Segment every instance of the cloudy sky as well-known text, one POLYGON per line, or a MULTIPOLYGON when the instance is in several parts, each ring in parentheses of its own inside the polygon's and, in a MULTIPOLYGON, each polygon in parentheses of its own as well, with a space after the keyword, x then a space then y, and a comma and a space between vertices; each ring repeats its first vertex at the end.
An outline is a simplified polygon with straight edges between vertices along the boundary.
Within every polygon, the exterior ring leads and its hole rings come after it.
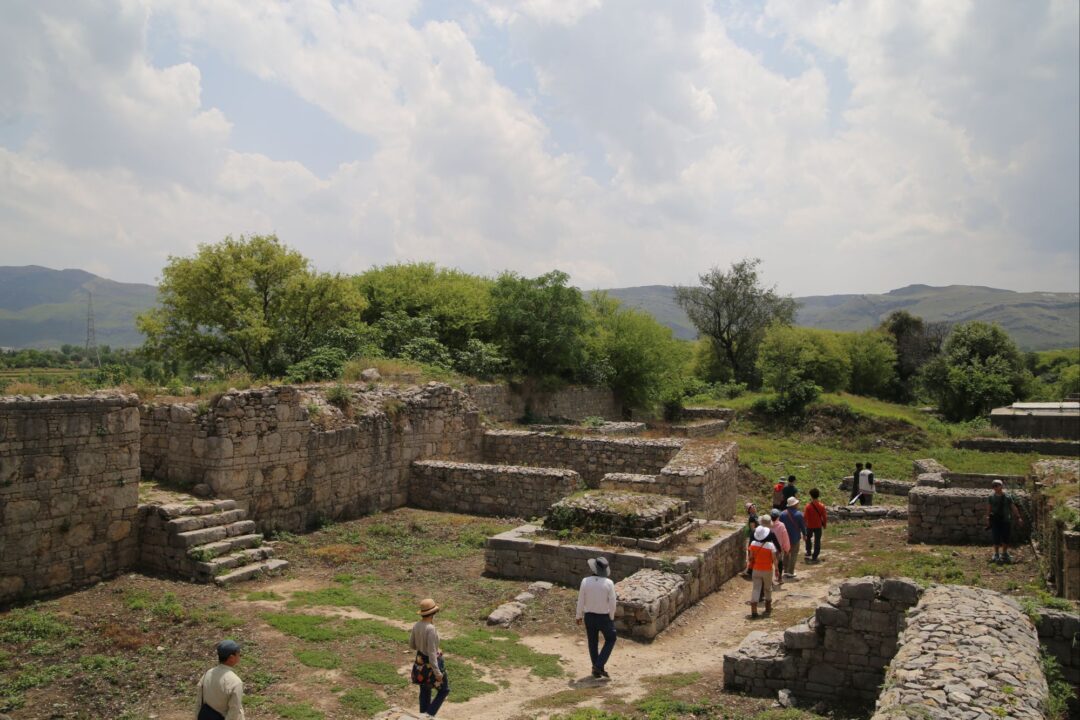
POLYGON ((1020 290, 1080 290, 1080 5, 1074 0, 874 0, 734 2, 730 0, 292 0, 8 0, 0 6, 0 264, 81 267, 118 280, 153 282, 166 258, 229 235, 274 232, 324 270, 349 272, 400 260, 429 260, 479 273, 567 271, 581 288, 691 282, 700 271, 747 256, 761 256, 766 279, 797 295, 884 291, 912 283, 989 285, 1020 290))

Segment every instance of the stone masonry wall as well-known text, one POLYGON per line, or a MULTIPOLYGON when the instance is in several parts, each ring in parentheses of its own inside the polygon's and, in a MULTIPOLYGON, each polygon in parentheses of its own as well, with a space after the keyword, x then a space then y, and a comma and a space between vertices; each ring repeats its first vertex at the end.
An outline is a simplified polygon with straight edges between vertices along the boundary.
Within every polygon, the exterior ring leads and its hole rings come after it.
POLYGON ((549 393, 521 388, 513 388, 505 384, 479 384, 466 386, 463 390, 473 401, 487 419, 498 422, 510 422, 519 420, 528 413, 537 418, 561 418, 571 420, 579 420, 589 417, 602 417, 609 420, 620 420, 623 414, 621 405, 616 401, 611 389, 573 386, 549 393))
POLYGON ((692 510, 701 517, 716 519, 732 519, 735 514, 738 497, 738 477, 739 469, 737 443, 731 442, 717 444, 685 445, 660 472, 657 486, 665 488, 664 493, 687 500, 692 510))
POLYGON ((942 585, 927 590, 918 605, 909 615, 899 641, 900 646, 885 677, 885 688, 878 700, 873 720, 952 720, 958 718, 1006 718, 1042 720, 1047 707, 1048 687, 1040 665, 1038 636, 1032 624, 1015 601, 996 592, 982 588, 942 585))
POLYGON ((19 396, 0 399, 0 605, 24 597, 30 597, 85 586, 134 566, 137 560, 137 515, 140 441, 138 400, 134 395, 60 396, 31 399, 19 396))
MULTIPOLYGON (((987 526, 987 503, 991 492, 987 490, 925 487, 920 486, 913 489, 908 495, 908 542, 934 544, 990 544, 991 536, 987 526)), ((1031 526, 1030 498, 1026 492, 1010 491, 1024 521, 1020 526, 1013 522, 1010 544, 1014 546, 1026 542, 1030 536, 1031 526)))
POLYGON ((1076 688, 1080 688, 1080 615, 1073 611, 1044 608, 1039 608, 1035 623, 1040 643, 1044 650, 1057 659, 1064 677, 1076 688))
POLYGON ((1032 453, 1043 455, 1075 457, 1080 456, 1080 441, 1072 440, 1046 440, 1015 438, 966 438, 954 441, 954 446, 960 449, 966 449, 989 452, 1032 453))
POLYGON ((873 703, 886 670, 897 649, 897 637, 904 624, 904 613, 918 602, 922 589, 913 581, 903 578, 851 578, 830 589, 827 603, 818 606, 812 618, 783 632, 768 633, 761 631, 750 633, 736 650, 725 653, 723 668, 725 689, 763 697, 776 696, 779 689, 788 689, 799 699, 873 703))
POLYGON ((224 393, 209 409, 186 405, 169 406, 167 420, 161 407, 149 408, 154 420, 145 423, 154 450, 142 453, 154 468, 167 468, 166 479, 188 486, 204 484, 214 496, 236 500, 262 532, 279 529, 301 531, 324 519, 346 519, 406 504, 411 466, 413 460, 434 457, 467 460, 478 459, 480 444, 479 414, 466 396, 444 384, 431 383, 422 387, 353 394, 351 418, 320 402, 319 389, 302 390, 287 386, 224 393), (338 418, 328 429, 311 421, 311 407, 338 418), (168 438, 164 458, 158 436, 164 432, 168 438))
POLYGON ((553 503, 583 488, 584 484, 579 475, 573 470, 424 460, 413 462, 409 496, 409 506, 423 509, 493 516, 531 518, 544 516, 553 503))
POLYGON ((1076 527, 1071 527, 1061 515, 1069 511, 1059 506, 1064 505, 1071 509, 1075 516, 1080 514, 1080 460, 1068 459, 1051 459, 1034 463, 1031 473, 1032 499, 1039 551, 1046 560, 1049 567, 1049 579, 1057 596, 1080 601, 1080 533, 1076 527))

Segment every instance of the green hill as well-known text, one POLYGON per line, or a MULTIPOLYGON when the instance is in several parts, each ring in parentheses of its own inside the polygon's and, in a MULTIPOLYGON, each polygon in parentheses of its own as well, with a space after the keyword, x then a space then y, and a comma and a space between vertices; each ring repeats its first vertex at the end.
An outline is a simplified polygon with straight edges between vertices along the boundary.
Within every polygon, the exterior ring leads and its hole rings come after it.
POLYGON ((156 301, 157 289, 151 285, 114 282, 78 269, 54 270, 38 266, 0 267, 0 347, 26 347, 55 348, 65 344, 82 345, 86 339, 88 293, 92 293, 94 309, 95 333, 98 344, 116 347, 133 347, 142 343, 142 337, 133 324, 135 315, 153 306, 156 301))
MULTIPOLYGON (((943 287, 912 285, 882 294, 812 296, 796 298, 799 305, 796 324, 804 326, 847 331, 864 330, 875 326, 892 311, 902 309, 930 321, 944 321, 952 324, 976 320, 1000 324, 1024 351, 1080 346, 1080 294, 1043 292, 1023 293, 986 287, 955 285, 943 287)), ((661 322, 671 327, 677 337, 692 338, 697 336, 689 320, 674 301, 674 289, 666 285, 610 289, 606 291, 626 304, 649 312, 661 322)))

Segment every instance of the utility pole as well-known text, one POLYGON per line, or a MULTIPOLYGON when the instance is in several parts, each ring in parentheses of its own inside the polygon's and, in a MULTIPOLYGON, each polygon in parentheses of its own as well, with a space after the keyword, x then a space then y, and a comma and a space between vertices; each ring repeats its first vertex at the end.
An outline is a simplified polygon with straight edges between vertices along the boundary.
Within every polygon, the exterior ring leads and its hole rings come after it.
POLYGON ((85 353, 85 357, 93 362, 99 369, 101 366, 100 355, 96 340, 92 299, 92 293, 88 289, 88 302, 87 323, 85 353))

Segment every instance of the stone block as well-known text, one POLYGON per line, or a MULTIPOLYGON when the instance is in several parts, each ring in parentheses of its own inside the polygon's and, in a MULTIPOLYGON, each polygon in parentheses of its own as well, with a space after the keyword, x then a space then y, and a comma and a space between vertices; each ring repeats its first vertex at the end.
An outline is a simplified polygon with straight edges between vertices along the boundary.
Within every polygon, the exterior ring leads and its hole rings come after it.
POLYGON ((866 577, 857 578, 846 580, 840 584, 840 594, 842 598, 853 600, 873 600, 879 591, 880 579, 870 576, 866 577))

